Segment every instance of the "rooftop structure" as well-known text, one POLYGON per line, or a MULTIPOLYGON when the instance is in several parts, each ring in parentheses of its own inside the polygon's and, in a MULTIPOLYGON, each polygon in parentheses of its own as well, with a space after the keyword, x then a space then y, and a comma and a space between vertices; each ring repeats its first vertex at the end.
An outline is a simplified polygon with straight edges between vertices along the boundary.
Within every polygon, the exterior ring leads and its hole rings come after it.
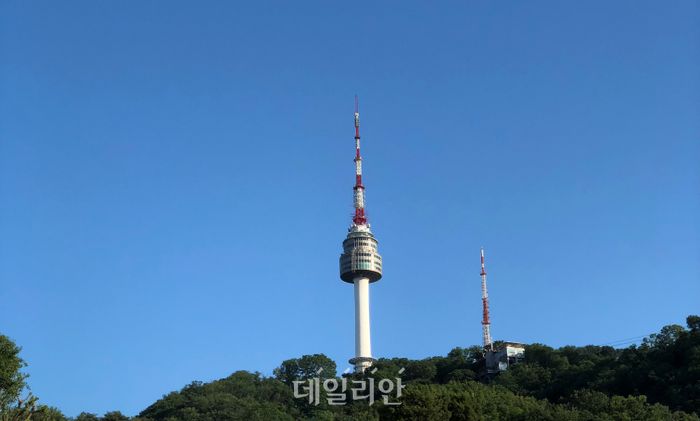
POLYGON ((507 370, 511 365, 519 363, 524 360, 525 345, 520 343, 512 342, 504 342, 498 346, 495 350, 486 351, 485 358, 487 373, 492 374, 502 371, 507 370))

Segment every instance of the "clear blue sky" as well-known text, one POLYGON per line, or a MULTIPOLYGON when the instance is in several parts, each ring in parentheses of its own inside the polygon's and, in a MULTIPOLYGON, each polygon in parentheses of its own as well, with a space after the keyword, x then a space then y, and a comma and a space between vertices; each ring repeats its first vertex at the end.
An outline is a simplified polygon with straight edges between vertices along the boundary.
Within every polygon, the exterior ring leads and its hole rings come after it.
POLYGON ((480 342, 479 246, 487 248, 494 338, 561 345, 600 344, 650 333, 700 310, 700 7, 696 1, 490 2, 352 2, 4 1, 0 9, 0 330, 22 346, 33 393, 70 415, 119 409, 133 415, 161 396, 194 380, 212 380, 242 369, 269 374, 283 359, 324 352, 345 368, 354 350, 352 287, 338 280, 338 258, 352 211, 353 94, 360 94, 368 210, 385 262, 385 277, 371 287, 373 349, 375 356, 423 358, 480 342))

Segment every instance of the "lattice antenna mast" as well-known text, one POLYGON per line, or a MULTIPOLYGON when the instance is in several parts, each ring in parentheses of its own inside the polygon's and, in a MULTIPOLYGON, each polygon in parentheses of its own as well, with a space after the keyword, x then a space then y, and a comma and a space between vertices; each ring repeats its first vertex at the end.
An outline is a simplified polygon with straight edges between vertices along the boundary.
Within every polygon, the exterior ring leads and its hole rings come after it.
POLYGON ((360 134, 359 129, 360 125, 359 112, 359 103, 357 95, 355 95, 355 108, 354 117, 356 154, 354 159, 356 170, 356 180, 354 188, 354 203, 355 213, 353 219, 353 223, 356 225, 363 225, 367 224, 367 219, 365 215, 364 202, 364 186, 362 182, 362 161, 360 149, 360 134))
POLYGON ((490 332, 490 326, 489 307, 487 287, 485 263, 484 250, 482 246, 481 251, 481 281, 482 303, 482 310, 483 314, 482 323, 483 345, 484 349, 487 349, 493 351, 493 344, 490 332))

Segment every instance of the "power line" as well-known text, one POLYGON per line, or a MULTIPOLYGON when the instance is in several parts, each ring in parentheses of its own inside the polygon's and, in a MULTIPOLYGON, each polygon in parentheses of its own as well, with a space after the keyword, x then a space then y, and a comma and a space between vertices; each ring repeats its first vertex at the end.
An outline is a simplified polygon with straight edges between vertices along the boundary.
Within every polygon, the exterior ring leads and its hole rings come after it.
POLYGON ((613 346, 617 345, 617 346, 629 343, 634 343, 638 342, 642 339, 648 337, 654 333, 650 333, 645 335, 627 338, 604 343, 600 345, 608 345, 613 346))

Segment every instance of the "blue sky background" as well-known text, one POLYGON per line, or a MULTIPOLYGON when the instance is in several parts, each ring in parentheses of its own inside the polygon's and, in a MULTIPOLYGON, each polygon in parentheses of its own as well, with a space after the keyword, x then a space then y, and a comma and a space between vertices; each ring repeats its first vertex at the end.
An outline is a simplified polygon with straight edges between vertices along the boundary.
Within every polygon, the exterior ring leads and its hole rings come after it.
POLYGON ((212 380, 242 369, 268 374, 284 359, 320 352, 331 356, 343 370, 354 349, 352 287, 339 280, 337 261, 352 211, 353 158, 352 95, 360 94, 368 210, 385 262, 385 278, 371 287, 373 349, 375 356, 423 358, 480 342, 479 246, 486 247, 494 338, 557 345, 601 344, 650 333, 700 311, 700 5, 693 1, 408 2, 352 2, 4 1, 0 13, 0 330, 22 346, 33 393, 70 415, 119 409, 134 415, 161 396, 194 380, 212 380))

